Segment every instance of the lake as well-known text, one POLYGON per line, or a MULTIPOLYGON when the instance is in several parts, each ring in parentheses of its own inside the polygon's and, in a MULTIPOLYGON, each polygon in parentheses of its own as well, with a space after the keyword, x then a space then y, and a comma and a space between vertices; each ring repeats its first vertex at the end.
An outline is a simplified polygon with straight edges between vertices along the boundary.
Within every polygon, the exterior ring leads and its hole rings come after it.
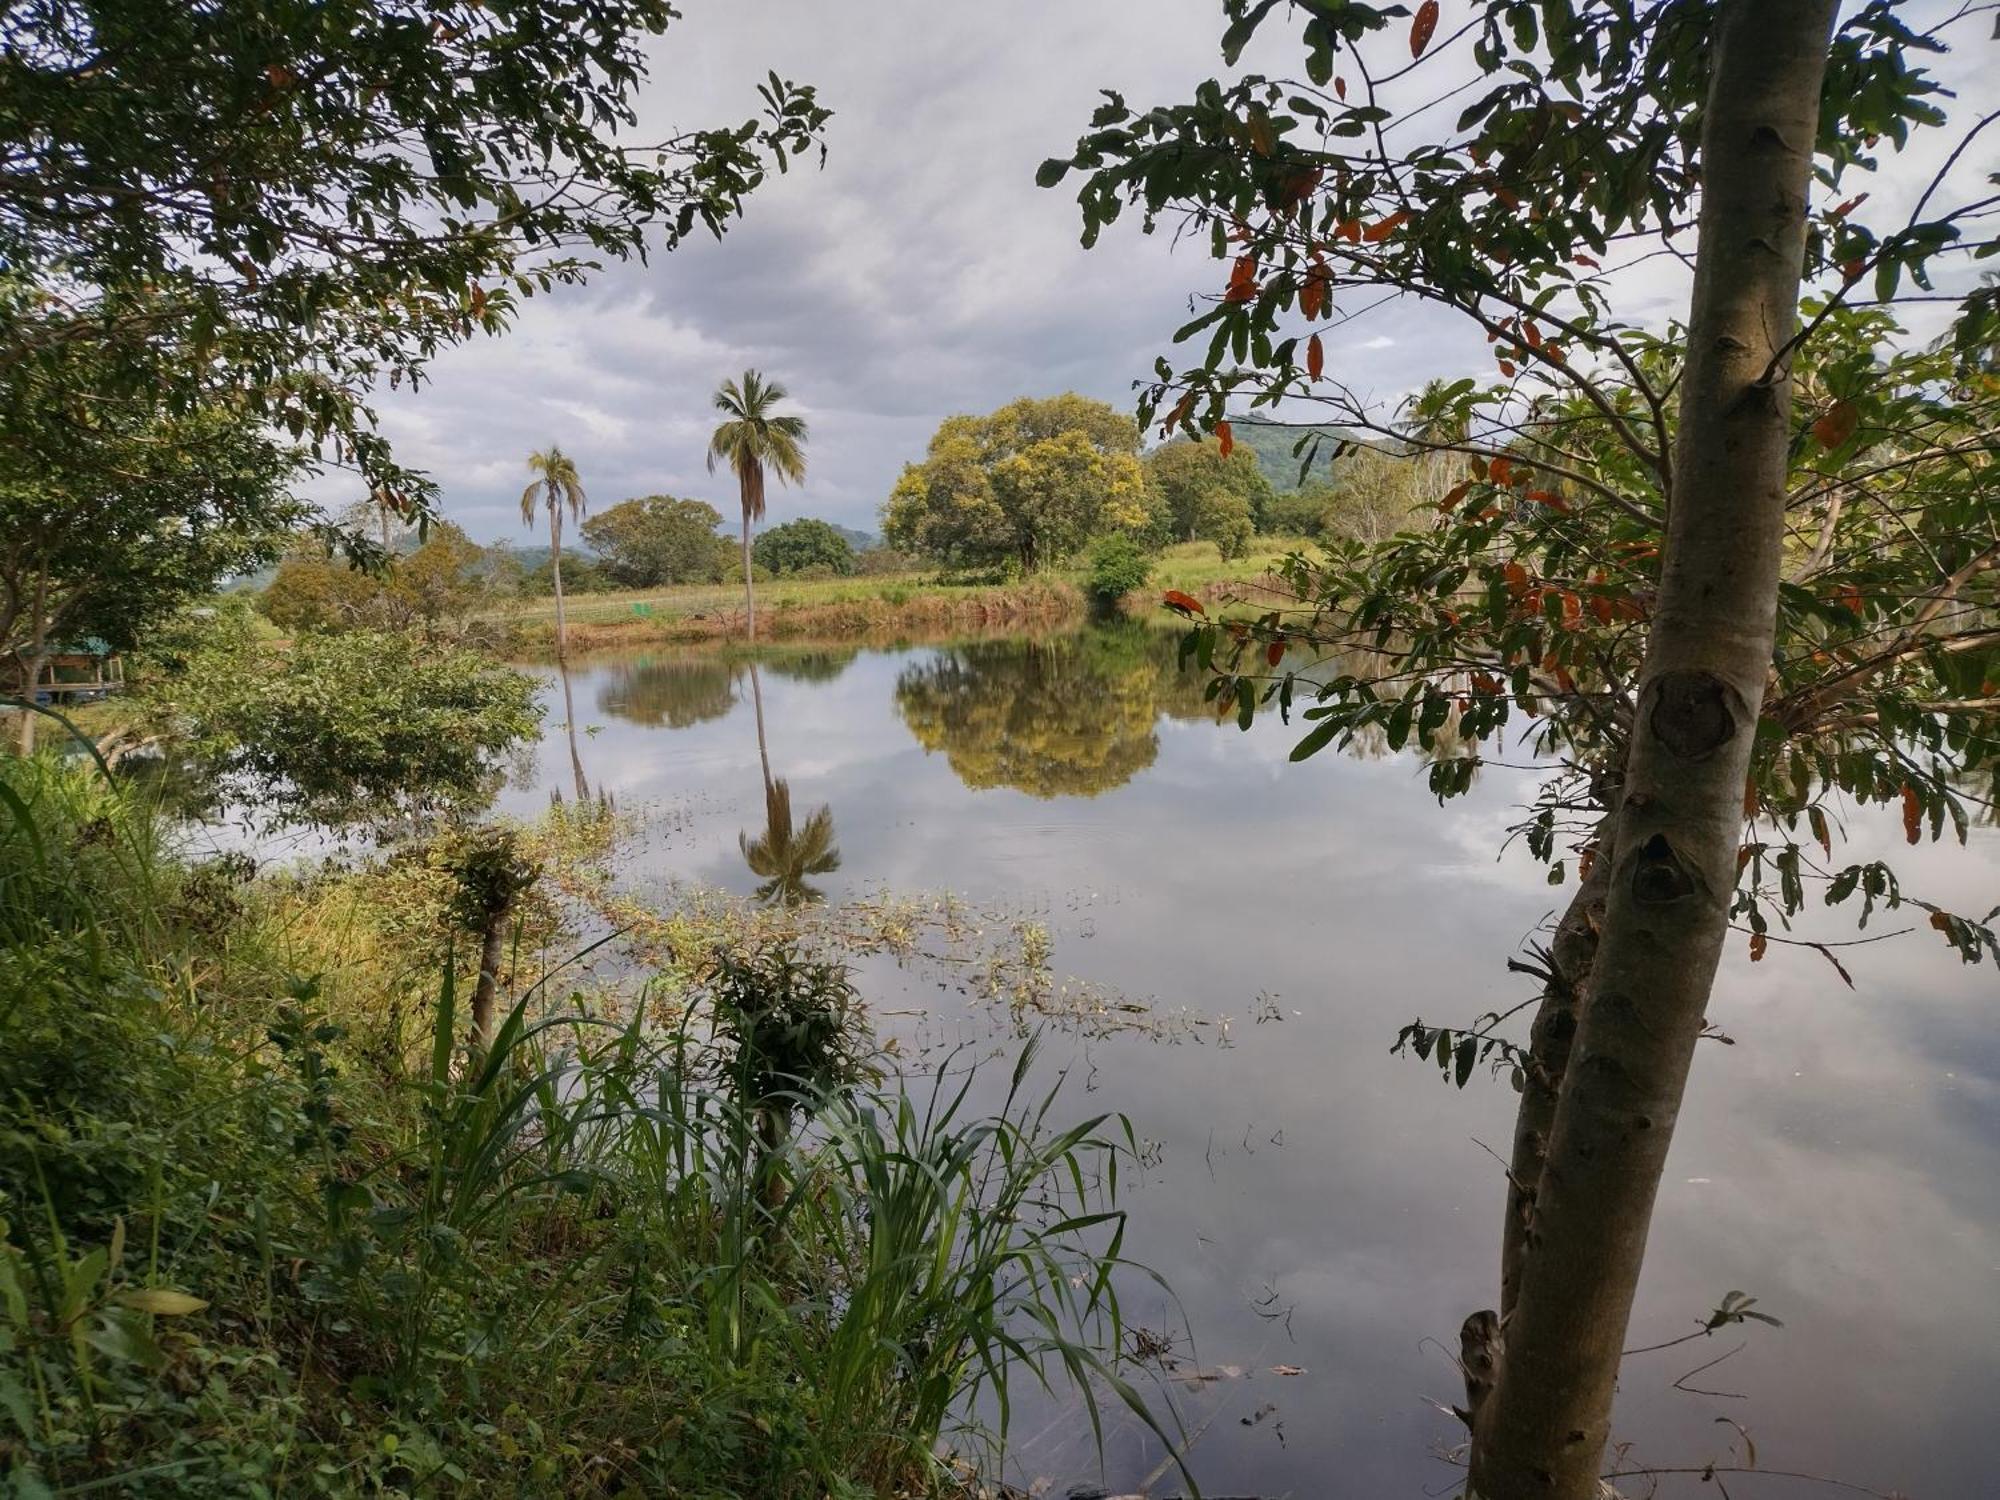
MULTIPOLYGON (((955 894, 996 922, 1040 923, 1058 984, 1148 1008, 1045 1034, 1045 1072, 1070 1068, 1061 1114, 1125 1111, 1146 1147, 1124 1195, 1130 1251, 1172 1284, 1181 1309, 1136 1277, 1125 1291, 1127 1320, 1172 1339, 1178 1367, 1219 1377, 1163 1384, 1193 1431, 1192 1469, 1211 1495, 1383 1496, 1449 1493, 1457 1472, 1438 1458, 1461 1432, 1435 1405, 1464 1399, 1451 1357, 1462 1317, 1495 1301, 1504 1177, 1515 1095, 1483 1070, 1463 1092, 1389 1046, 1408 1020, 1456 1025, 1531 997, 1504 963, 1566 897, 1505 833, 1535 774, 1487 766, 1472 795, 1439 808, 1414 753, 1287 758, 1297 727, 1218 725, 1174 663, 1172 636, 1129 625, 1035 640, 771 652, 752 675, 741 659, 667 651, 588 660, 544 675, 545 737, 503 798, 503 810, 533 817, 555 796, 606 795, 636 822, 619 878, 657 893, 676 881, 750 894, 774 879, 811 886, 833 904, 878 893, 955 894), (773 872, 757 704, 765 758, 790 795, 792 866, 773 872)), ((1746 1431, 1759 1464, 1925 1498, 1993 1494, 1990 1430, 2000 1373, 2000 990, 1993 969, 1964 967, 1917 913, 1903 939, 1843 950, 1853 989, 1813 950, 1776 946, 1755 966, 1734 939, 1709 1015, 1734 1044, 1703 1043, 1663 1188, 1630 1344, 1647 1346, 1691 1331, 1728 1291, 1748 1291, 1783 1327, 1750 1325, 1627 1362, 1616 1427, 1635 1461, 1674 1466, 1743 1461, 1746 1431)), ((1010 1016, 922 968, 869 959, 859 982, 914 1068, 960 1041, 994 1053, 1017 1046, 1010 1016)), ((1007 1475, 1018 1483, 1134 1489, 1160 1466, 1162 1446, 1129 1422, 1113 1424, 1101 1477, 1079 1409, 1018 1413, 1007 1475)), ((1976 828, 1971 847, 1904 849, 1894 817, 1868 808, 1849 820, 1859 857, 1893 858, 1910 892, 1976 915, 2000 894, 2000 837, 1976 828)), ((1733 1496, 1834 1493, 1793 1481, 1730 1477, 1733 1496)), ((1665 1481, 1662 1494, 1717 1493, 1687 1476, 1665 1481)), ((1813 936, 1856 937, 1845 916, 1813 936)))

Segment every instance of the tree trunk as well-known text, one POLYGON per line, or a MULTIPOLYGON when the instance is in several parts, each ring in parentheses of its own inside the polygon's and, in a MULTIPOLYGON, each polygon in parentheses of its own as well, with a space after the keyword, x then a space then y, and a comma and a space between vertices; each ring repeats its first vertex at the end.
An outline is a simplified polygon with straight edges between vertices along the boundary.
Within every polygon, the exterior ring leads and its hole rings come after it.
POLYGON ((482 1053, 490 1047, 494 1032, 494 1014, 506 928, 511 909, 511 902, 489 913, 482 936, 480 967, 472 1002, 471 1021, 472 1041, 475 1049, 482 1053))
POLYGON ((576 798, 579 804, 587 802, 589 794, 588 785, 580 755, 577 740, 570 680, 566 665, 559 660, 558 669, 564 699, 566 735, 572 766, 576 798))
POLYGON ((17 748, 22 757, 33 755, 36 745, 39 715, 35 710, 39 678, 47 657, 37 648, 32 654, 16 658, 20 662, 22 694, 22 705, 17 735, 17 748))
POLYGON ((1518 1292, 1495 1383, 1475 1422, 1470 1488, 1487 1500, 1589 1500, 1596 1492, 1617 1373, 1654 1202, 1724 937, 1735 880, 1744 782, 1774 642, 1792 393, 1781 351, 1794 332, 1804 251, 1806 199, 1835 0, 1730 0, 1719 11, 1701 146, 1704 189, 1668 526, 1654 626, 1643 671, 1598 952, 1540 1182, 1523 1237, 1518 1292))
POLYGON ((559 662, 566 660, 566 625, 564 600, 560 569, 560 512, 558 506, 552 502, 550 510, 551 532, 551 563, 557 634, 557 653, 559 662))
POLYGON ((743 511, 742 528, 742 560, 746 599, 746 639, 754 642, 755 632, 754 590, 752 572, 751 523, 748 507, 743 511))

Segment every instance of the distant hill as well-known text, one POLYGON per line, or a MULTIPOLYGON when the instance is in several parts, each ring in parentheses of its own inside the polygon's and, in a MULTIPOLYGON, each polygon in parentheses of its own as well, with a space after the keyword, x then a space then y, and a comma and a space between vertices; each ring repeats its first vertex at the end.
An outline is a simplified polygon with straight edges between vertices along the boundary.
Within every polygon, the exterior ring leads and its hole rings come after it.
POLYGON ((1265 476, 1276 491, 1292 491, 1301 487, 1301 464, 1311 455, 1309 478, 1324 478, 1330 474, 1333 458, 1341 442, 1381 447, 1381 439, 1336 426, 1279 422, 1245 416, 1229 419, 1234 443, 1253 451, 1265 476), (1319 448, 1294 454, 1294 447, 1311 434, 1320 435, 1319 448))
POLYGON ((868 551, 878 548, 881 544, 879 537, 872 533, 839 525, 834 523, 829 523, 834 531, 843 537, 856 552, 868 551))

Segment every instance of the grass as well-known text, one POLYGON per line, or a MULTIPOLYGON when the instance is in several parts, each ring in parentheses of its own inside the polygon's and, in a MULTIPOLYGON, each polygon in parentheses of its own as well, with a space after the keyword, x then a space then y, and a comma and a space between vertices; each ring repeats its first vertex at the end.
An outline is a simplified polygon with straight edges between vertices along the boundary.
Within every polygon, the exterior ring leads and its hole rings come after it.
MULTIPOLYGON (((449 881, 424 858, 260 880, 240 859, 191 864, 172 853, 155 808, 90 762, 0 760, 0 1414, 0 1490, 24 1496, 617 1496, 814 1500, 945 1493, 1003 1432, 1011 1389, 1057 1379, 1134 1398, 1106 1361, 1122 1340, 1115 1284, 1123 1237, 1116 1178, 1134 1143, 1122 1119, 1100 1116, 1062 1126, 1025 1050, 996 1112, 973 1111, 970 1070, 955 1065, 912 1087, 879 1081, 843 966, 749 943, 720 962, 655 978, 624 1020, 533 954, 562 952, 557 913, 515 943, 512 1011, 487 1049, 465 1038, 466 962, 449 929, 449 881), (964 1425, 973 1409, 1000 1413, 993 1430, 964 1425)), ((572 810, 540 837, 549 856, 588 860, 603 832, 572 810)))
MULTIPOLYGON (((900 632, 1044 626, 1081 618, 1088 608, 1082 586, 1088 569, 1081 565, 1012 583, 954 581, 923 572, 816 580, 776 580, 756 586, 759 636, 821 639, 900 632)), ((694 585, 567 596, 565 606, 572 644, 579 649, 649 641, 727 638, 743 630, 743 598, 740 586, 694 585)), ((1261 577, 1282 557, 1303 544, 1294 538, 1257 536, 1245 556, 1225 561, 1211 542, 1176 544, 1157 555, 1148 589, 1127 602, 1143 608, 1145 597, 1173 587, 1193 592, 1261 577)), ((507 603, 482 617, 509 628, 532 650, 552 644, 555 613, 552 598, 507 603)))

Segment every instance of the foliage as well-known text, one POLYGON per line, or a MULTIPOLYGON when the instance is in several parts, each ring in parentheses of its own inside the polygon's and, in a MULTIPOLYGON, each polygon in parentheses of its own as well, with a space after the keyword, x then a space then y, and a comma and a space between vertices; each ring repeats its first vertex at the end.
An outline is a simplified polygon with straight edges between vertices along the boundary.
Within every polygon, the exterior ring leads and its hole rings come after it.
POLYGON ((478 331, 499 332, 529 294, 584 279, 597 263, 674 246, 698 227, 719 235, 769 170, 816 146, 827 115, 809 90, 769 76, 760 119, 651 141, 632 139, 652 41, 676 15, 664 0, 600 0, 583 25, 571 4, 349 6, 278 0, 249 16, 202 6, 164 11, 144 0, 11 0, 0 212, 0 347, 8 370, 6 438, 23 466, 60 457, 77 401, 189 413, 219 394, 240 402, 248 418, 331 449, 401 509, 430 499, 431 481, 394 463, 365 403, 370 388, 418 380, 432 355, 478 331))
POLYGON ((1160 496, 1169 533, 1174 541, 1213 540, 1225 559, 1241 554, 1253 529, 1253 517, 1267 505, 1272 492, 1255 456, 1246 449, 1223 455, 1217 442, 1211 440, 1170 442, 1152 451, 1145 460, 1147 478, 1160 496))
POLYGON ((1028 1093, 1029 1048, 993 1117, 969 1112, 974 1069, 950 1067, 926 1099, 865 1084, 866 1039, 820 1022, 853 995, 842 966, 797 953, 731 954, 709 991, 658 992, 679 1022, 610 1024, 523 996, 482 1057, 457 1047, 459 998, 448 974, 425 998, 421 1035, 402 1038, 396 1004, 352 977, 380 914, 350 905, 350 878, 257 881, 164 857, 146 809, 84 767, 46 759, 0 762, 0 1087, 11 1104, 0 1138, 0 1475, 24 1494, 91 1488, 140 1497, 480 1493, 513 1498, 634 1493, 803 1500, 931 1490, 943 1435, 968 1452, 985 1440, 961 1425, 1010 1379, 1087 1378, 1119 1344, 1117 1168, 1135 1147, 1122 1119, 1049 1125, 1053 1097, 1028 1093), (769 1150, 757 1129, 757 1101, 782 1101, 812 1123, 769 1150), (712 1001, 731 1021, 710 1037, 696 1015, 712 1001))
POLYGON ((1101 539, 1093 545, 1089 557, 1089 572, 1085 587, 1091 597, 1101 605, 1114 605, 1128 594, 1144 587, 1153 572, 1151 560, 1135 539, 1127 535, 1115 534, 1101 539))
POLYGON ((436 631, 444 622, 464 620, 487 596, 481 575, 485 552, 451 522, 434 522, 421 545, 368 571, 350 565, 309 540, 284 559, 258 598, 258 608, 276 627, 293 632, 335 632, 352 629, 436 631))
POLYGON ((716 531, 722 515, 705 502, 660 495, 626 500, 584 521, 580 530, 583 538, 595 552, 602 572, 619 587, 636 588, 718 581, 728 546, 716 531))
POLYGON ((1153 522, 1144 475, 1138 461, 1139 433, 1132 421, 1103 404, 1071 393, 1044 400, 1022 399, 985 417, 956 416, 946 419, 932 439, 924 463, 906 466, 882 512, 886 544, 965 569, 1013 563, 1025 572, 1060 563, 1109 529, 1143 530, 1153 522))
POLYGON ((846 537, 826 522, 810 518, 801 518, 766 530, 757 536, 753 545, 753 561, 776 576, 799 573, 809 569, 824 569, 822 576, 845 576, 855 572, 855 553, 846 537))
POLYGON ((746 527, 762 519, 766 511, 765 488, 767 475, 775 475, 781 483, 803 484, 805 469, 803 447, 809 433, 805 419, 773 410, 790 396, 783 385, 765 379, 757 370, 745 370, 740 380, 726 379, 714 395, 713 406, 726 419, 712 432, 707 457, 709 471, 725 465, 739 480, 741 508, 746 527))
POLYGON ((149 630, 232 575, 261 566, 279 554, 287 532, 306 512, 288 492, 296 457, 239 414, 218 406, 175 417, 153 410, 131 419, 118 407, 74 428, 61 453, 31 456, 0 443, 0 653, 33 656, 44 646, 95 635, 124 650, 139 644, 149 630))
POLYGON ((195 658, 180 678, 151 686, 148 705, 169 736, 233 796, 284 821, 388 829, 441 812, 478 808, 493 793, 505 754, 534 729, 539 716, 530 680, 466 651, 424 642, 404 633, 358 631, 337 635, 304 634, 283 651, 218 648, 195 658))
POLYGON ((830 808, 823 805, 808 815, 803 824, 795 824, 789 785, 782 777, 767 781, 765 789, 765 829, 753 840, 747 832, 739 835, 739 843, 746 865, 761 882, 755 893, 757 900, 788 906, 819 901, 824 895, 808 878, 837 872, 842 860, 834 839, 830 808))

